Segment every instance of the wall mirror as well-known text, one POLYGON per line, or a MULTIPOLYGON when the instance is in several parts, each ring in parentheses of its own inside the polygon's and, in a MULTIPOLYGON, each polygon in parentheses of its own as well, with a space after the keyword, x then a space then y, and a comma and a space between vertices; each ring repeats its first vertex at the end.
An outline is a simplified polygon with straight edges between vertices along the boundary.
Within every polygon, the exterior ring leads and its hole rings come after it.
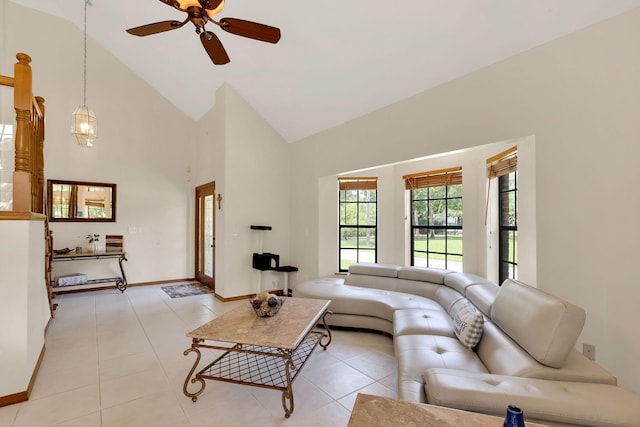
POLYGON ((116 222, 116 184, 112 184, 92 182, 48 180, 47 187, 47 202, 49 221, 80 222, 116 222))

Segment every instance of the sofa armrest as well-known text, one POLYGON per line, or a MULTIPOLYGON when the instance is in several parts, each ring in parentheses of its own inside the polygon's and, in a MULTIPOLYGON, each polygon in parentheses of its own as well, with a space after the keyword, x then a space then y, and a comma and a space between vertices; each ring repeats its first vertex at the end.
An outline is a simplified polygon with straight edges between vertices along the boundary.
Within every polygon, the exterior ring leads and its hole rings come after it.
POLYGON ((585 426, 640 426, 640 396, 630 391, 614 385, 533 379, 500 375, 468 372, 452 369, 434 368, 425 370, 423 377, 425 384, 427 403, 495 415, 503 415, 507 404, 513 404, 522 408, 527 420, 543 423, 548 422, 585 426))

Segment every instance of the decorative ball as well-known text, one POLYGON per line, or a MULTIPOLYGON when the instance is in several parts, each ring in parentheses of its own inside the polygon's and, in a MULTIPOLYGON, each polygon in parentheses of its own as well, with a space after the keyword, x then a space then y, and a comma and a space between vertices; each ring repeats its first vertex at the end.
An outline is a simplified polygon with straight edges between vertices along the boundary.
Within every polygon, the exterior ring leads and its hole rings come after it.
POLYGON ((256 313, 259 317, 270 317, 275 315, 279 310, 284 303, 287 297, 279 297, 273 294, 266 292, 262 292, 257 294, 255 298, 250 299, 249 301, 252 307, 256 313))

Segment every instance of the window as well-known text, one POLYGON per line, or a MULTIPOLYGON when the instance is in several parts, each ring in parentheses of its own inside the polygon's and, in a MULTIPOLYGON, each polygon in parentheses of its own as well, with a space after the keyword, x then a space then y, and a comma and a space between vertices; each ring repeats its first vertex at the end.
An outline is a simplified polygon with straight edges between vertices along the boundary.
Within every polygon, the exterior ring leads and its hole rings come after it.
POLYGON ((517 195, 518 183, 517 160, 517 147, 514 147, 487 160, 489 181, 489 186, 493 181, 497 181, 498 187, 498 265, 499 284, 508 278, 517 279, 518 254, 517 247, 517 233, 518 199, 517 195))
POLYGON ((406 189, 410 191, 411 203, 411 224, 410 228, 411 256, 411 265, 428 267, 445 268, 462 272, 463 254, 462 191, 462 167, 452 168, 404 176, 406 189))
POLYGON ((339 178, 339 271, 347 271, 350 265, 357 262, 377 262, 377 178, 339 178))

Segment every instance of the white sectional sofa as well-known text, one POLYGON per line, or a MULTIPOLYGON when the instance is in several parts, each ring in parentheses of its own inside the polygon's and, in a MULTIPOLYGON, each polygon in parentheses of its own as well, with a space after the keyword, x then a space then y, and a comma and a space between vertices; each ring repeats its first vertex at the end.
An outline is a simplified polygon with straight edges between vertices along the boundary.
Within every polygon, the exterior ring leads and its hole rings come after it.
POLYGON ((297 284, 293 290, 293 296, 300 297, 330 299, 333 315, 326 317, 329 325, 377 330, 393 334, 397 366, 399 399, 421 402, 503 416, 507 404, 515 404, 523 408, 527 420, 553 426, 640 426, 640 396, 617 386, 617 379, 603 368, 585 357, 574 348, 585 321, 584 310, 568 302, 518 281, 506 280, 501 287, 479 276, 438 269, 362 263, 352 265, 345 278, 324 278, 297 284))

